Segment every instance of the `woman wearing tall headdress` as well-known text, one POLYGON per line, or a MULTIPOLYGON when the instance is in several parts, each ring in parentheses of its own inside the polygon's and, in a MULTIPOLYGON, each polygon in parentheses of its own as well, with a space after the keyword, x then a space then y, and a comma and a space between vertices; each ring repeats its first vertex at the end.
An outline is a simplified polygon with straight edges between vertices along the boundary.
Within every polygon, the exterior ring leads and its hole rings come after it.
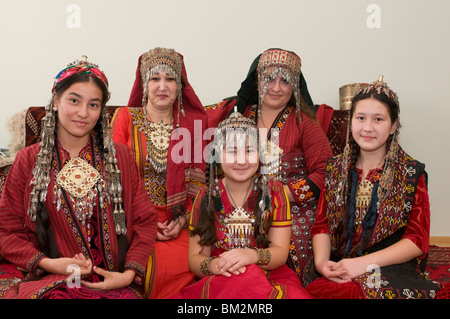
POLYGON ((53 86, 51 100, 42 123, 42 141, 19 151, 12 166, 0 200, 0 254, 24 272, 25 280, 9 285, 3 285, 0 289, 0 298, 81 298, 86 299, 113 298, 117 299, 142 298, 146 266, 156 238, 157 216, 138 173, 137 166, 128 148, 112 141, 106 104, 109 98, 108 81, 103 72, 86 59, 70 64, 58 74, 53 86))
POLYGON ((312 282, 307 288, 314 298, 384 298, 389 299, 402 298, 435 298, 440 286, 425 276, 426 258, 429 249, 430 207, 427 188, 427 175, 424 164, 412 158, 399 145, 397 139, 400 126, 400 110, 397 96, 380 77, 378 81, 365 85, 353 99, 350 114, 348 142, 343 154, 331 158, 327 164, 324 187, 319 201, 317 220, 313 228, 313 245, 315 265, 321 277, 312 282))
POLYGON ((307 89, 306 83, 301 71, 301 58, 293 52, 280 49, 270 49, 265 51, 255 59, 250 68, 247 78, 243 81, 236 100, 231 99, 221 102, 221 106, 212 110, 208 110, 209 122, 214 123, 229 113, 230 106, 237 105, 238 111, 255 121, 259 128, 267 129, 267 140, 281 148, 282 158, 278 178, 283 184, 289 197, 293 225, 288 265, 295 270, 305 287, 310 281, 313 270, 311 239, 311 229, 315 219, 318 199, 324 176, 326 162, 332 155, 330 144, 322 128, 315 119, 312 109, 313 103, 307 89))
POLYGON ((203 159, 203 149, 205 145, 203 134, 207 124, 206 114, 200 101, 188 81, 182 55, 172 49, 156 48, 143 54, 139 57, 135 80, 127 107, 118 109, 112 120, 114 141, 127 145, 133 153, 146 188, 159 216, 157 240, 154 252, 149 260, 146 281, 146 298, 166 298, 194 281, 195 275, 188 270, 187 254, 189 237, 185 228, 193 198, 204 183, 205 163, 203 159))

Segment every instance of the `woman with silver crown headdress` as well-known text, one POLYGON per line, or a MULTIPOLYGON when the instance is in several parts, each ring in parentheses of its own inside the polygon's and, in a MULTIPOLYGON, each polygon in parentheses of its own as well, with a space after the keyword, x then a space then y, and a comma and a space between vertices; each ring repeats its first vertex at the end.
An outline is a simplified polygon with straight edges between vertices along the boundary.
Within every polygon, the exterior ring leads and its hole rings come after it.
POLYGON ((0 298, 115 298, 128 299, 142 298, 144 277, 148 258, 155 242, 157 215, 148 197, 131 154, 126 147, 112 142, 106 104, 109 98, 108 80, 98 66, 87 61, 86 57, 70 64, 57 75, 52 90, 52 97, 42 124, 42 141, 19 151, 12 166, 0 200, 0 255, 24 271, 25 279, 13 285, 0 288, 0 298))
POLYGON ((185 225, 189 217, 189 212, 192 201, 204 183, 205 162, 202 151, 206 144, 202 134, 206 128, 206 114, 200 101, 189 83, 182 55, 173 49, 157 47, 148 51, 139 57, 135 80, 127 107, 118 109, 112 119, 113 141, 127 145, 134 155, 149 196, 158 212, 158 230, 155 250, 148 263, 146 287, 146 297, 151 299, 168 297, 185 286, 193 282, 196 276, 188 268, 187 255, 189 237, 185 225))
POLYGON ((289 249, 291 221, 287 195, 280 182, 263 177, 262 168, 264 162, 259 160, 267 155, 261 146, 266 142, 260 143, 258 130, 254 122, 235 111, 229 118, 219 124, 215 131, 214 141, 209 151, 207 175, 208 183, 200 191, 194 202, 190 225, 189 266, 200 280, 194 284, 186 287, 172 298, 193 299, 203 298, 218 299, 225 299, 309 298, 293 270, 286 265, 289 249))
POLYGON ((260 129, 267 129, 268 148, 275 149, 282 155, 280 168, 273 172, 284 185, 289 198, 293 223, 291 248, 288 264, 297 274, 305 287, 311 281, 314 267, 312 257, 311 230, 315 219, 318 199, 323 181, 327 159, 333 156, 330 144, 323 130, 316 119, 312 110, 314 106, 308 91, 305 79, 301 70, 301 58, 293 52, 280 49, 268 49, 258 56, 251 66, 247 77, 242 83, 236 100, 230 99, 221 103, 220 107, 207 111, 210 123, 215 123, 219 118, 228 114, 231 106, 237 105, 238 111, 255 122, 260 129))
POLYGON ((399 118, 400 110, 397 96, 381 78, 377 81, 366 85, 353 97, 350 115, 348 143, 343 153, 328 160, 324 186, 318 207, 317 220, 313 229, 313 243, 315 266, 321 277, 312 282, 307 288, 314 298, 389 298, 435 298, 440 286, 423 275, 429 246, 430 212, 425 165, 409 156, 399 145, 397 139, 400 126, 399 118))

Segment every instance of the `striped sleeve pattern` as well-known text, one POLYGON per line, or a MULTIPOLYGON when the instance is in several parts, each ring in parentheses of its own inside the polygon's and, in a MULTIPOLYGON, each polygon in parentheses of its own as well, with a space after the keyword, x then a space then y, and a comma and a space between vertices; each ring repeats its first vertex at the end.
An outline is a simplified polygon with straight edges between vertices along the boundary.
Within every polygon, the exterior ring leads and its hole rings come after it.
POLYGON ((290 213, 290 206, 288 198, 283 186, 280 182, 274 181, 276 182, 271 183, 270 187, 271 191, 272 209, 272 218, 273 218, 271 227, 284 227, 288 226, 289 228, 292 224, 292 221, 290 213))
POLYGON ((146 155, 146 147, 145 134, 139 131, 138 126, 133 125, 131 115, 128 107, 123 107, 116 110, 114 115, 111 121, 111 125, 113 130, 113 142, 127 145, 131 151, 134 158, 137 164, 140 176, 144 178, 145 165, 146 155))
POLYGON ((206 186, 203 186, 198 193, 192 205, 192 207, 190 219, 189 226, 188 225, 190 231, 194 230, 199 218, 199 209, 200 203, 203 198, 205 195, 206 190, 206 186))
POLYGON ((39 144, 35 144, 31 146, 23 149, 17 153, 16 157, 6 180, 0 200, 0 255, 28 272, 35 271, 39 260, 45 256, 35 246, 34 226, 27 216, 28 201, 30 189, 29 184, 36 159, 36 155, 39 149, 39 144))
POLYGON ((141 271, 145 269, 150 255, 153 251, 156 239, 157 225, 157 213, 146 191, 138 172, 136 163, 133 158, 130 151, 125 145, 115 144, 116 148, 119 168, 122 172, 123 199, 127 221, 128 234, 127 234, 130 244, 127 256, 126 265, 136 265, 135 268, 141 268, 141 271))

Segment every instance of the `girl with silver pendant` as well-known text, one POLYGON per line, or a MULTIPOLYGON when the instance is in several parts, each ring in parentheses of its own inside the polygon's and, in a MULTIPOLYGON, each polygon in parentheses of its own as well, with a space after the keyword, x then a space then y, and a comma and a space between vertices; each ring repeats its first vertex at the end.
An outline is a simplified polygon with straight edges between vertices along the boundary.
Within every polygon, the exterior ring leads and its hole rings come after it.
MULTIPOLYGON (((263 165, 272 165, 266 161, 260 161, 259 134, 255 123, 236 111, 216 128, 214 141, 209 154, 207 174, 207 184, 200 191, 194 202, 190 220, 189 264, 191 271, 196 274, 198 281, 179 292, 173 298, 240 298, 264 299, 271 298, 310 298, 308 294, 297 278, 295 272, 285 264, 288 257, 291 228, 291 219, 289 211, 289 201, 281 183, 272 179, 268 174, 261 174, 263 165)), ((265 154, 260 155, 265 159, 265 154)))

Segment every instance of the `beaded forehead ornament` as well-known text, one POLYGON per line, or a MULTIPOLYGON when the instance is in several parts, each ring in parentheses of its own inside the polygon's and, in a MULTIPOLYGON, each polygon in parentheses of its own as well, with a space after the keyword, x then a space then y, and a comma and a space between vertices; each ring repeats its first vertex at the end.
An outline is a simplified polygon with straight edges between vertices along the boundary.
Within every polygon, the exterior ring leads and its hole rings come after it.
POLYGON ((386 82, 384 82, 383 75, 379 75, 379 77, 377 81, 372 82, 372 84, 369 84, 365 85, 359 90, 355 96, 359 94, 368 94, 372 93, 380 94, 384 94, 394 101, 399 106, 399 102, 397 94, 388 86, 386 82))
POLYGON ((262 105, 265 94, 267 93, 269 82, 275 79, 280 74, 284 80, 292 85, 294 95, 296 102, 296 107, 299 120, 301 120, 300 113, 300 87, 301 61, 300 57, 295 54, 295 53, 279 49, 269 49, 262 53, 258 63, 257 69, 259 88, 259 105, 262 105))

